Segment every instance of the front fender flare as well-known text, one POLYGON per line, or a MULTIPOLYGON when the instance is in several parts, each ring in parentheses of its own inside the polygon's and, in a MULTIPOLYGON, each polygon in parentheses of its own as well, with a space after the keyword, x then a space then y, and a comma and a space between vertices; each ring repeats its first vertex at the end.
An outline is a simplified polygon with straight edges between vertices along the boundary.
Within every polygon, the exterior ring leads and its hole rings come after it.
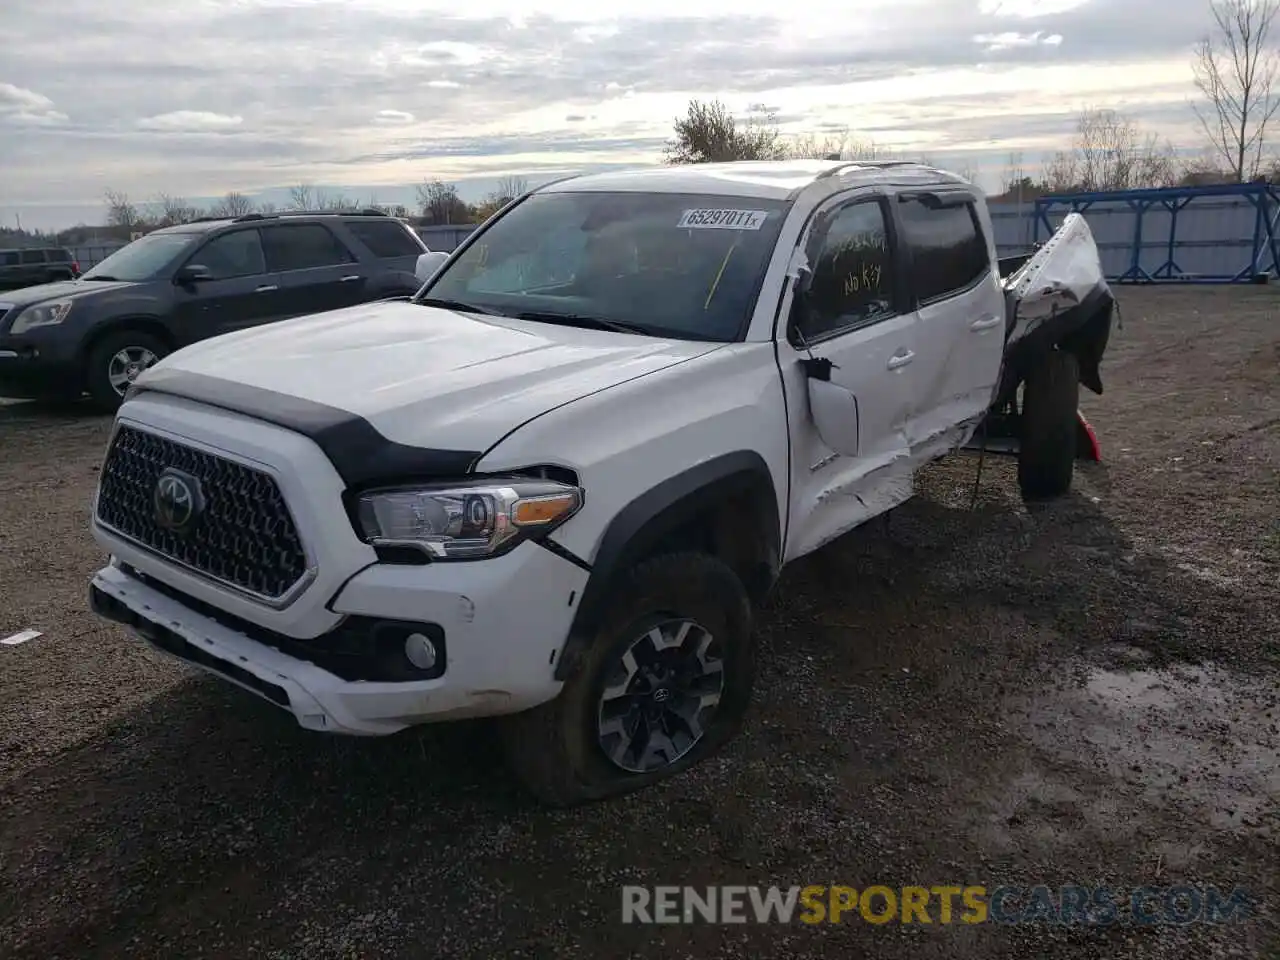
POLYGON ((561 682, 570 677, 602 621, 611 588, 635 564, 672 533, 727 497, 749 494, 749 502, 758 513, 752 518, 762 536, 771 576, 776 577, 781 564, 781 526, 773 477, 763 457, 757 452, 742 450, 714 457, 669 478, 629 502, 614 517, 605 530, 591 566, 591 573, 553 675, 561 682))

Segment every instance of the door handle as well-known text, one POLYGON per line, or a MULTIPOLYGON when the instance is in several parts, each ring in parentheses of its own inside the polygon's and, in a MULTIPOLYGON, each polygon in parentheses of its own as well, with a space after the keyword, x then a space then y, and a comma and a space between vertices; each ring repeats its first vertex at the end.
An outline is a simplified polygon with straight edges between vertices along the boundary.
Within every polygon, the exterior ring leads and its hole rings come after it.
POLYGON ((363 278, 359 275, 349 275, 341 278, 339 282, 345 283, 359 280, 363 278))
POLYGON ((278 290, 278 285, 264 285, 256 288, 254 292, 259 293, 270 292, 278 290))
POLYGON ((975 321, 970 326, 971 330, 977 332, 993 328, 1001 323, 1002 318, 998 316, 993 316, 975 321))
POLYGON ((887 364, 887 368, 891 370, 898 369, 907 365, 914 359, 915 354, 911 350, 902 354, 896 355, 890 358, 887 364))

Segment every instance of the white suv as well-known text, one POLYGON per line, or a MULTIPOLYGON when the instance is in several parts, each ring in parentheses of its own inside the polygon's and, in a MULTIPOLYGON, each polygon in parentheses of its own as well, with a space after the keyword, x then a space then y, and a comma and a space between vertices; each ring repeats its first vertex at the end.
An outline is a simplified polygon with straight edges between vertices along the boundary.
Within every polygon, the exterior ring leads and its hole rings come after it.
POLYGON ((119 411, 94 506, 94 534, 113 557, 91 583, 92 608, 170 653, 274 702, 311 730, 380 736, 426 721, 502 715, 515 771, 546 802, 567 804, 632 790, 691 765, 729 738, 747 706, 753 679, 752 611, 787 563, 911 497, 916 468, 970 441, 978 424, 1008 421, 1028 494, 1063 493, 1077 453, 1079 383, 1101 390, 1096 371, 1110 326, 1111 302, 1088 231, 1079 217, 1003 284, 983 195, 959 177, 918 164, 791 162, 673 167, 572 178, 531 191, 471 235, 410 301, 383 301, 231 334, 177 351, 142 376, 119 411))

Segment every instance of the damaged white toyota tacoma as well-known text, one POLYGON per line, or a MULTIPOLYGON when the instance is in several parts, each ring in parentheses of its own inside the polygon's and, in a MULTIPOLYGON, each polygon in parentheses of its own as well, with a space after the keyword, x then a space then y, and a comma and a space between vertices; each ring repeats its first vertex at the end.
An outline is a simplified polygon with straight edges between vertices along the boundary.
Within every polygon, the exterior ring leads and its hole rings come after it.
POLYGON ((165 652, 271 701, 313 731, 389 735, 421 722, 499 716, 515 773, 542 801, 565 805, 633 790, 689 767, 728 740, 749 704, 754 668, 752 613, 788 563, 909 499, 918 468, 967 444, 1016 454, 1026 496, 1064 494, 1078 457, 1097 456, 1090 429, 1076 409, 1080 384, 1100 393, 1099 366, 1114 308, 1086 222, 1072 214, 1051 241, 1004 279, 983 195, 960 177, 918 164, 813 161, 689 166, 575 177, 544 186, 507 205, 442 262, 416 295, 235 332, 176 352, 142 375, 118 412, 93 507, 93 532, 112 559, 91 581, 91 607, 165 652))

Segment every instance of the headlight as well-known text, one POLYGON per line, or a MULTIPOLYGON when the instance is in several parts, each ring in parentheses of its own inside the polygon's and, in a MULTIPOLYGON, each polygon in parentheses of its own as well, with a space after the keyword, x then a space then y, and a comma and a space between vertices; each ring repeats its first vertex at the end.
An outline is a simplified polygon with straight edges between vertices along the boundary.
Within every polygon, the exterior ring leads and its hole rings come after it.
POLYGON ((55 325, 61 323, 68 313, 72 305, 72 300, 61 300, 37 304, 29 307, 18 314, 10 329, 10 334, 20 334, 37 327, 55 325))
POLYGON ((362 537, 374 545, 404 544, 419 545, 436 559, 470 559, 493 556, 514 547, 519 541, 545 536, 579 510, 585 500, 582 488, 551 481, 512 479, 372 491, 361 495, 357 504, 357 519, 362 537))

